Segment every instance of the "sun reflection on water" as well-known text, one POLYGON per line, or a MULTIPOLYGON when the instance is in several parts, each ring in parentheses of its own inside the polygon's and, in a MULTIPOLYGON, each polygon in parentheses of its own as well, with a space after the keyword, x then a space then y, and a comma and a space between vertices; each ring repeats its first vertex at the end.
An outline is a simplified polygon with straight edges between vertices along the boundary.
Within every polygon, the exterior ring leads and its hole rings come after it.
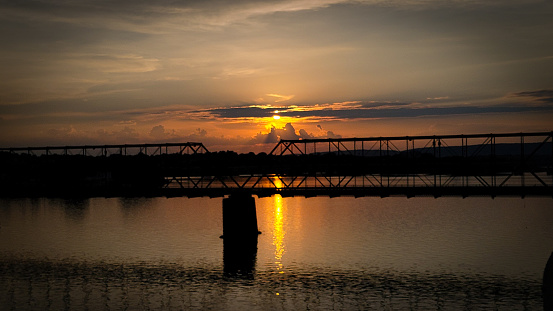
POLYGON ((283 212, 283 204, 281 195, 277 194, 274 197, 274 217, 273 244, 275 248, 274 254, 276 267, 279 273, 284 273, 283 269, 282 258, 285 251, 284 240, 285 232, 283 226, 284 217, 283 212))

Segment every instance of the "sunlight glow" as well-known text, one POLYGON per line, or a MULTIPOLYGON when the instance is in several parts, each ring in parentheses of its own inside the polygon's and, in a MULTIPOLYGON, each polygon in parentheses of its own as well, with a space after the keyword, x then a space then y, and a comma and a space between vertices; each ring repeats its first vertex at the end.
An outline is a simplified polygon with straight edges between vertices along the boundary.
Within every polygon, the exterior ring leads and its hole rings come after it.
POLYGON ((274 114, 273 119, 278 120, 280 119, 280 116, 279 115, 275 115, 274 114))
POLYGON ((273 245, 275 246, 274 257, 275 255, 275 262, 278 273, 284 273, 283 269, 282 258, 285 251, 284 240, 285 232, 283 226, 284 217, 283 212, 283 204, 281 195, 277 194, 274 197, 274 208, 275 206, 274 215, 273 245))
POLYGON ((283 188, 284 184, 281 179, 277 176, 278 177, 270 177, 270 178, 276 189, 280 189, 283 188))

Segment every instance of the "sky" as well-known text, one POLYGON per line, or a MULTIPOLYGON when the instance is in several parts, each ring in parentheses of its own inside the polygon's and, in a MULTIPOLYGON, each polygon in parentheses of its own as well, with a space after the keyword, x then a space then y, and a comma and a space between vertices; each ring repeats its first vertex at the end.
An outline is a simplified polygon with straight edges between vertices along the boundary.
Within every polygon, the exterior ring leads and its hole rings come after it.
POLYGON ((100 0, 0 0, 0 147, 61 145, 184 142, 203 142, 209 151, 230 150, 241 152, 270 151, 279 139, 497 133, 553 130, 553 2, 537 0, 331 0, 231 1, 209 0, 120 0, 116 1, 100 0))

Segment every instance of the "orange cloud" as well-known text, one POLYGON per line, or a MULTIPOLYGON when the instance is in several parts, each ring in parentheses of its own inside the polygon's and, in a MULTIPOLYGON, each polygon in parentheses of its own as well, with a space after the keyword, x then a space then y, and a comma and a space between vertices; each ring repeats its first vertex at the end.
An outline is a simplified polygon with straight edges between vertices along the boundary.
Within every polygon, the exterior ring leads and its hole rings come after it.
POLYGON ((272 94, 265 94, 268 96, 278 98, 274 101, 278 103, 278 102, 287 101, 293 98, 294 98, 295 95, 290 95, 272 94))

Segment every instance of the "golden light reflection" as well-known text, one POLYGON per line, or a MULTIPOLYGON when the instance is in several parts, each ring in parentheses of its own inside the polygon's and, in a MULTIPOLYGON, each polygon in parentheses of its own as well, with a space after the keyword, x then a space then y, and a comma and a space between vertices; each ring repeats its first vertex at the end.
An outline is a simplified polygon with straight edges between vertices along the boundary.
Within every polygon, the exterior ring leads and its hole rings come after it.
POLYGON ((278 273, 284 273, 283 269, 282 258, 285 251, 284 239, 285 233, 283 225, 284 220, 283 209, 283 204, 281 195, 277 194, 274 197, 274 217, 273 244, 275 247, 274 255, 275 257, 275 262, 278 273))
POLYGON ((274 115, 273 118, 275 120, 279 120, 280 118, 280 116, 278 115, 274 115))
MULTIPOLYGON (((277 189, 279 189, 283 188, 284 185, 282 181, 279 177, 270 177, 271 180, 274 185, 277 189)), ((280 195, 278 196, 282 199, 280 196, 280 195)))

